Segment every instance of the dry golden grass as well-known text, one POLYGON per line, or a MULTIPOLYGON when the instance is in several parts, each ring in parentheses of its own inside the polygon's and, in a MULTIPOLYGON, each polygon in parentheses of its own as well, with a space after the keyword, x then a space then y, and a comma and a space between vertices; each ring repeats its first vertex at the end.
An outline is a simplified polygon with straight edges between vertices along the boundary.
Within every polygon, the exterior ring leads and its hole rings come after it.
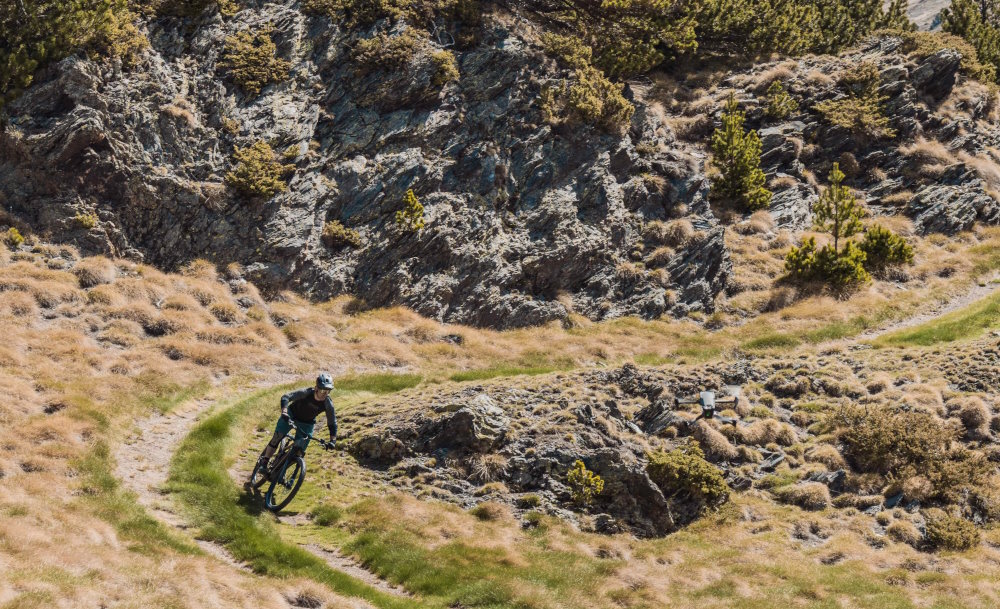
POLYGON ((753 88, 759 93, 766 92, 769 86, 776 81, 786 81, 792 77, 798 64, 794 61, 786 61, 756 75, 753 80, 753 88))
POLYGON ((914 165, 914 171, 923 177, 932 178, 938 177, 945 167, 955 163, 958 159, 954 153, 937 140, 930 140, 923 138, 918 138, 912 143, 900 147, 900 153, 909 158, 914 165))

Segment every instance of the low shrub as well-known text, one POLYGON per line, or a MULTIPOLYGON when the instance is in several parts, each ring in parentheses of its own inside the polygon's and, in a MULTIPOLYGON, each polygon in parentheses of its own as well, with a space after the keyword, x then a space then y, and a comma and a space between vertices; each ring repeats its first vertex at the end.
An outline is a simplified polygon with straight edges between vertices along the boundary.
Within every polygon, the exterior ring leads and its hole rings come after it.
POLYGON ((23 244, 25 240, 18 229, 14 227, 10 227, 3 236, 6 244, 12 248, 18 248, 23 244))
POLYGON ((914 257, 913 249, 904 238, 877 224, 868 228, 858 247, 865 255, 864 268, 873 274, 879 276, 883 275, 888 268, 905 264, 912 264, 914 257))
POLYGON ((616 132, 629 123, 634 112, 634 106, 623 97, 624 84, 614 83, 605 77, 601 71, 592 67, 576 69, 574 81, 569 88, 566 104, 570 115, 580 121, 594 125, 608 132, 616 132))
POLYGON ((78 227, 89 230, 95 227, 99 221, 96 213, 92 212, 87 213, 79 212, 74 217, 74 222, 78 227))
POLYGON ((563 35, 546 32, 541 35, 540 40, 545 53, 555 58, 569 67, 574 68, 581 68, 591 65, 592 55, 592 49, 577 36, 563 35))
POLYGON ((980 533, 974 524, 966 520, 952 516, 940 509, 932 508, 924 512, 926 527, 926 539, 931 546, 937 549, 955 550, 960 551, 972 548, 980 544, 980 533))
POLYGON ((247 148, 237 149, 233 156, 237 164, 235 170, 226 174, 225 180, 228 185, 234 188, 243 195, 269 199, 279 192, 286 191, 285 175, 295 170, 294 165, 286 165, 279 163, 271 146, 265 142, 260 141, 247 148))
POLYGON ((325 223, 322 233, 322 241, 329 247, 333 249, 339 249, 344 247, 359 248, 361 245, 360 235, 356 230, 345 227, 340 221, 334 220, 325 223))
POLYGON ((424 207, 419 201, 412 189, 408 189, 404 198, 404 208, 396 212, 395 219, 396 225, 410 232, 415 232, 423 229, 425 225, 424 214, 424 207))
POLYGON ((954 438, 953 430, 946 428, 934 417, 928 413, 894 411, 886 407, 845 407, 838 413, 837 418, 840 428, 838 437, 843 446, 843 454, 852 465, 860 471, 884 474, 893 471, 898 471, 907 466, 922 466, 941 457, 944 453, 947 443, 954 438))
POLYGON ((256 32, 244 31, 226 39, 222 57, 220 64, 226 69, 229 77, 234 83, 250 94, 257 95, 266 85, 287 80, 291 64, 287 61, 277 57, 275 44, 270 37, 274 27, 269 24, 256 32))
POLYGON ((431 55, 431 59, 435 67, 435 71, 432 82, 436 86, 442 86, 452 81, 458 80, 460 74, 455 56, 451 51, 445 50, 435 52, 431 55))
POLYGON ((547 122, 557 123, 566 120, 575 123, 588 124, 609 133, 618 133, 629 123, 634 112, 634 107, 622 94, 625 85, 609 81, 600 70, 591 66, 584 66, 575 70, 572 78, 555 87, 545 86, 541 90, 538 101, 539 107, 547 122))
POLYGON ((602 478, 586 468, 585 464, 581 460, 577 460, 567 474, 567 485, 571 488, 573 502, 579 506, 586 506, 591 504, 596 496, 602 494, 604 487, 604 482, 602 478))
POLYGON ((355 46, 351 54, 352 59, 357 66, 356 72, 360 76, 364 76, 377 70, 384 70, 392 72, 401 70, 408 65, 415 54, 422 40, 413 28, 409 28, 396 35, 380 33, 373 37, 359 41, 355 46))
POLYGON ((685 446, 668 452, 660 450, 648 454, 647 472, 652 480, 661 490, 666 497, 692 501, 704 507, 722 504, 729 499, 729 489, 719 469, 706 461, 702 450, 694 443, 690 443, 685 446))
POLYGON ((155 0, 150 3, 157 14, 165 16, 190 17, 197 16, 211 6, 220 4, 215 0, 155 0))
POLYGON ((865 267, 866 253, 852 241, 848 241, 843 248, 839 251, 829 244, 817 249, 814 237, 807 237, 800 246, 792 248, 786 256, 785 269, 790 280, 796 283, 820 283, 825 284, 835 291, 848 291, 871 281, 871 276, 865 267))
POLYGON ((797 102, 788 94, 780 80, 776 80, 768 87, 766 101, 765 115, 772 120, 780 120, 784 119, 798 111, 799 107, 797 102))
POLYGON ((848 129, 857 136, 866 136, 876 139, 887 139, 895 136, 895 130, 889 126, 889 120, 882 108, 883 98, 875 93, 862 96, 850 96, 839 99, 822 101, 815 105, 814 109, 821 114, 824 120, 828 123, 848 129))

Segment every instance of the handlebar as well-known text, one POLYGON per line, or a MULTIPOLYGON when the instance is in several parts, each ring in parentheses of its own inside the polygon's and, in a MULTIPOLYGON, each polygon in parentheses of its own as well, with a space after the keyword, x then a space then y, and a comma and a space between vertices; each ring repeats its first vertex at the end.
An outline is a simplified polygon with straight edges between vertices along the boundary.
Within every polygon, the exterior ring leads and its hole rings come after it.
POLYGON ((331 438, 331 441, 325 441, 299 428, 290 417, 288 417, 290 426, 298 433, 299 433, 311 440, 317 441, 322 447, 329 449, 333 449, 335 445, 335 441, 331 438))

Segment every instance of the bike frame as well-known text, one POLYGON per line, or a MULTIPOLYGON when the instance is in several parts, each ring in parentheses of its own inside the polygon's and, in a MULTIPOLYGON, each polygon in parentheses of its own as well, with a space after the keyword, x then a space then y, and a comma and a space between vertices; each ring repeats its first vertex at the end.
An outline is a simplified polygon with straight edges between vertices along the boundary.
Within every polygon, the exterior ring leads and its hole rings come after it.
MULTIPOLYGON (((267 478, 272 481, 276 474, 279 480, 285 473, 288 464, 293 458, 301 453, 304 457, 304 451, 295 442, 295 440, 291 440, 291 447, 287 450, 281 453, 269 469, 267 478)), ((319 443, 324 444, 323 440, 303 431, 293 423, 289 423, 296 434, 296 439, 300 433, 309 440, 315 440, 319 443)), ((291 435, 291 430, 284 436, 288 439, 291 435)))

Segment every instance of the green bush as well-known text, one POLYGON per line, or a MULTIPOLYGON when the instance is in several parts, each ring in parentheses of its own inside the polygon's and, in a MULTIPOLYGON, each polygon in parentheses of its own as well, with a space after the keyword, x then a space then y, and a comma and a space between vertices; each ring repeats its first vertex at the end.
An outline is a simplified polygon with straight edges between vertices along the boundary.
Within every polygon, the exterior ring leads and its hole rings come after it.
POLYGON ((960 551, 970 549, 979 545, 980 541, 980 533, 974 524, 964 519, 951 516, 942 510, 933 508, 925 511, 924 515, 926 524, 926 540, 934 548, 960 551))
POLYGON ((731 94, 722 118, 722 125, 713 133, 711 145, 713 155, 711 164, 719 173, 712 178, 710 195, 713 200, 735 205, 744 211, 754 211, 768 208, 773 194, 765 188, 766 177, 760 166, 761 142, 756 131, 745 132, 743 127, 745 115, 739 109, 735 96, 731 94))
POLYGON ((460 76, 456 59, 453 53, 447 50, 442 50, 432 54, 431 58, 435 66, 435 73, 433 77, 433 84, 436 86, 442 86, 452 81, 457 80, 460 76))
POLYGON ((879 81, 878 67, 870 62, 863 62, 842 72, 838 77, 838 84, 849 94, 844 98, 824 101, 815 105, 814 109, 821 114, 828 123, 848 129, 855 135, 877 139, 893 138, 896 132, 890 127, 882 106, 886 97, 878 93, 879 81))
POLYGON ((382 19, 388 19, 395 21, 406 16, 411 5, 416 4, 408 0, 302 0, 301 7, 308 14, 320 14, 328 16, 332 19, 339 20, 343 19, 348 27, 362 26, 367 27, 382 19))
POLYGON ((838 438, 843 445, 842 454, 857 469, 863 472, 886 474, 892 472, 898 473, 907 468, 925 469, 933 462, 945 458, 947 444, 955 437, 955 431, 941 424, 938 419, 929 413, 895 411, 889 407, 846 407, 837 414, 838 438))
POLYGON ((226 38, 221 64, 227 71, 229 78, 237 85, 250 94, 257 95, 268 84, 281 82, 287 79, 291 66, 289 62, 276 56, 276 46, 271 38, 273 27, 269 24, 255 32, 244 31, 226 38))
POLYGON ((539 108, 546 122, 557 123, 567 119, 572 122, 589 124, 609 133, 618 133, 629 123, 634 112, 634 106, 622 96, 624 85, 613 83, 598 69, 588 65, 574 71, 573 77, 559 86, 544 85, 541 89, 538 100, 539 108))
MULTIPOLYGON (((971 53, 965 48, 953 47, 963 54, 963 64, 972 77, 994 83, 1000 64, 1000 28, 995 3, 972 0, 954 0, 941 12, 941 26, 943 31, 960 37, 969 43, 975 52, 971 53), (983 64, 987 64, 985 69, 979 69, 983 64)), ((926 39, 920 42, 927 43, 926 39)))
POLYGON ((829 100, 818 103, 814 107, 823 117, 826 122, 851 130, 855 135, 871 137, 877 139, 889 138, 894 137, 895 132, 889 125, 889 120, 885 115, 881 105, 883 100, 879 95, 860 97, 851 96, 837 100, 829 100))
MULTIPOLYGON (((904 43, 902 49, 906 53, 912 58, 919 61, 944 49, 952 49, 958 51, 962 56, 960 68, 963 73, 974 79, 988 83, 996 81, 996 62, 982 63, 976 48, 965 39, 952 33, 919 31, 887 31, 887 33, 901 37, 904 43)), ((953 3, 951 8, 953 9, 962 0, 958 3, 953 3)), ((941 25, 947 24, 946 19, 941 25)))
POLYGON ((0 102, 0 110, 31 84, 37 71, 80 50, 85 50, 96 55, 120 57, 127 67, 135 63, 136 56, 149 44, 135 26, 136 16, 130 11, 128 0, 7 0, 0 3, 0 102))
POLYGON ((380 69, 392 72, 401 70, 407 66, 414 55, 422 39, 413 28, 408 28, 400 34, 394 36, 384 33, 380 33, 373 37, 359 41, 355 46, 352 52, 352 60, 356 63, 358 76, 363 76, 380 69))
POLYGON ((199 15, 209 7, 218 4, 217 0, 155 0, 150 3, 151 7, 156 14, 167 16, 192 17, 199 15))
POLYGON ((893 0, 887 4, 880 0, 709 0, 699 4, 698 15, 698 48, 713 52, 743 57, 771 53, 794 55, 806 53, 835 53, 856 43, 872 32, 880 28, 915 29, 906 16, 907 0, 893 0))
POLYGON ((799 105, 788 93, 781 82, 776 80, 768 88, 767 93, 765 114, 770 118, 774 120, 780 120, 784 119, 798 111, 799 105))
POLYGON ((360 236, 357 231, 346 227, 339 221, 334 220, 326 223, 323 228, 322 237, 323 242, 330 248, 337 249, 344 247, 358 248, 361 244, 360 236))
POLYGON ((583 68, 591 65, 592 55, 592 48, 578 37, 544 32, 540 38, 543 49, 546 53, 572 68, 583 68))
POLYGON ((234 170, 226 174, 225 179, 226 183, 244 195, 269 199, 279 192, 286 190, 285 176, 295 169, 294 165, 284 165, 278 162, 271 146, 265 142, 260 141, 247 148, 237 149, 233 156, 237 164, 234 170))
POLYGON ((423 229, 425 225, 423 205, 419 201, 412 189, 409 189, 404 196, 404 208, 396 212, 395 219, 396 225, 408 231, 413 232, 423 229))
POLYGON ((95 212, 83 213, 76 213, 74 217, 75 224, 80 227, 88 230, 94 228, 98 222, 98 218, 95 212))
POLYGON ((596 496, 602 494, 604 487, 604 482, 602 478, 586 468, 585 464, 580 460, 576 460, 573 466, 569 471, 567 475, 567 483, 571 490, 573 502, 580 506, 586 506, 591 504, 596 496))
POLYGON ((863 239, 858 248, 866 254, 864 265, 869 272, 880 276, 888 267, 906 264, 912 264, 914 256, 913 248, 908 244, 906 240, 881 226, 876 224, 868 228, 863 239))
POLYGON ((610 82, 597 68, 587 66, 576 70, 573 82, 569 87, 566 104, 569 115, 582 122, 592 124, 608 132, 619 131, 629 123, 634 112, 634 106, 622 96, 624 84, 610 82))
POLYGON ((835 291, 847 291, 869 282, 871 278, 865 267, 865 253, 859 249, 853 241, 849 241, 839 251, 830 245, 826 245, 815 252, 810 263, 811 273, 807 280, 824 283, 835 291))
POLYGON ((678 498, 688 501, 693 501, 702 506, 716 506, 728 500, 729 490, 720 471, 706 460, 703 452, 696 443, 692 442, 685 446, 671 451, 656 451, 648 454, 647 472, 652 480, 668 498, 678 498))
POLYGON ((20 247, 24 242, 25 240, 18 229, 14 227, 10 227, 4 235, 4 240, 9 247, 16 248, 20 247))

